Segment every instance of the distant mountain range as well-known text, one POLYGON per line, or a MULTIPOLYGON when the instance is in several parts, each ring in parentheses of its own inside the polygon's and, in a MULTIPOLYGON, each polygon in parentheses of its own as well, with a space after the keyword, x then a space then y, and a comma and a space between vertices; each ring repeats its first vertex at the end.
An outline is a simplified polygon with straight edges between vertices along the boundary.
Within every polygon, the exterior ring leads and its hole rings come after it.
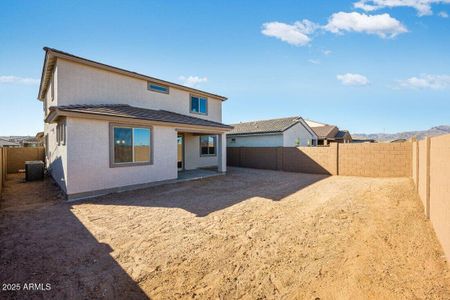
POLYGON ((356 133, 352 133, 352 139, 371 139, 382 142, 385 141, 389 141, 401 139, 407 139, 411 138, 415 136, 419 140, 423 139, 426 137, 436 136, 446 134, 450 134, 450 125, 440 125, 442 126, 437 126, 427 130, 419 131, 411 131, 395 133, 391 134, 379 133, 372 134, 356 133))

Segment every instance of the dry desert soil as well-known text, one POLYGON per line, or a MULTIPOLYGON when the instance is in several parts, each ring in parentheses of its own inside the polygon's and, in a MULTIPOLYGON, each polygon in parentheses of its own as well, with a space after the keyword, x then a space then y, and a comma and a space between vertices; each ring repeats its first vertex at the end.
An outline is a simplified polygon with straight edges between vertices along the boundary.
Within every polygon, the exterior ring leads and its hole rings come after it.
POLYGON ((314 175, 273 171, 231 168, 228 175, 110 195, 75 203, 66 203, 50 180, 25 183, 22 175, 9 175, 0 211, 0 283, 21 283, 22 291, 1 291, 0 298, 146 299, 211 298, 234 299, 450 299, 450 272, 430 223, 425 218, 411 180, 406 178, 367 178, 314 175), (23 283, 50 283, 51 289, 47 291, 23 291, 23 283))

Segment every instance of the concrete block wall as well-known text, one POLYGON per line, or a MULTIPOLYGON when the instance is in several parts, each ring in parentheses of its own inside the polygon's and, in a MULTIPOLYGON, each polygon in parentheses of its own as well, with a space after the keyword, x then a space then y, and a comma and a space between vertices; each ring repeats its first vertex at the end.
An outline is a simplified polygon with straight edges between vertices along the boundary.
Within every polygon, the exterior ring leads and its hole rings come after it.
POLYGON ((21 148, 7 148, 7 173, 17 173, 21 169, 25 169, 25 161, 37 160, 44 161, 45 152, 43 147, 23 147, 21 148))
POLYGON ((431 138, 415 143, 413 150, 418 151, 417 167, 418 171, 412 174, 416 176, 412 178, 416 184, 420 199, 424 205, 424 210, 425 214, 430 220, 447 258, 450 262, 450 134, 431 138))
POLYGON ((429 218, 429 153, 429 139, 428 139, 417 142, 418 154, 417 153, 418 159, 418 171, 416 175, 417 176, 416 180, 416 188, 424 208, 425 213, 429 218))
POLYGON ((280 168, 278 165, 278 147, 239 147, 237 153, 238 157, 232 160, 238 162, 238 166, 252 168, 262 169, 279 170, 280 168))
POLYGON ((0 195, 1 195, 3 188, 3 148, 0 148, 0 195))
POLYGON ((411 177, 412 164, 412 143, 408 142, 402 143, 390 143, 368 144, 339 144, 339 175, 354 176, 379 177, 411 177))
POLYGON ((253 147, 228 148, 227 153, 229 165, 253 168, 279 170, 294 172, 336 175, 380 177, 411 177, 412 161, 412 142, 404 142, 406 143, 384 144, 341 144, 333 143, 328 147, 265 147, 261 148, 253 147))
POLYGON ((338 175, 338 143, 334 143, 327 147, 302 147, 294 148, 296 147, 283 148, 283 170, 291 172, 301 172, 306 173, 321 174, 338 175))

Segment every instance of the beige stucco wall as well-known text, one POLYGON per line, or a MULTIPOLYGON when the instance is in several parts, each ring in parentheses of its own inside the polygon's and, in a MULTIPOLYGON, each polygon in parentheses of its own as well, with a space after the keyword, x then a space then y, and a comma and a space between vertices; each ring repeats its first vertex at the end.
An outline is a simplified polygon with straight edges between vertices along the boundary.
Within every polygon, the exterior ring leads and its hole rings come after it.
POLYGON ((57 184, 66 192, 67 190, 66 184, 67 182, 67 136, 66 139, 66 145, 57 145, 56 130, 57 124, 53 124, 44 123, 44 134, 48 136, 48 149, 45 149, 45 155, 46 165, 48 169, 50 174, 57 184))
POLYGON ((76 63, 61 59, 58 59, 58 105, 81 104, 127 104, 133 106, 154 109, 161 109, 219 122, 222 122, 221 100, 208 97, 208 115, 194 114, 190 112, 190 94, 189 92, 170 87, 170 94, 165 94, 147 90, 147 81, 119 74, 76 63))
POLYGON ((218 166, 218 153, 214 156, 200 156, 200 139, 199 135, 195 135, 191 133, 184 133, 185 143, 185 169, 188 170, 204 167, 218 166))
POLYGON ((312 145, 314 139, 316 139, 316 136, 310 133, 305 127, 302 123, 298 123, 295 125, 283 132, 283 145, 284 147, 288 147, 305 146, 312 145), (301 142, 298 146, 297 142, 299 141, 301 142), (308 140, 309 142, 311 144, 308 144, 308 140))
POLYGON ((58 104, 58 66, 56 63, 54 69, 53 74, 53 76, 49 83, 45 96, 45 101, 44 99, 43 104, 44 118, 48 115, 50 106, 57 106, 58 104), (54 95, 52 99, 51 94, 52 87, 54 90, 54 95))
MULTIPOLYGON (((64 145, 58 145, 57 143, 56 130, 57 124, 44 123, 44 141, 46 136, 48 136, 48 147, 45 151, 45 159, 46 165, 50 174, 55 181, 65 193, 67 190, 66 184, 67 180, 67 147, 64 145)), ((45 96, 45 101, 43 102, 44 108, 44 118, 48 115, 50 107, 59 105, 58 101, 59 91, 58 85, 59 81, 59 68, 57 63, 54 70, 53 80, 51 80, 45 96), (52 84, 54 84, 54 96, 52 99, 51 94, 52 84)))
POLYGON ((67 127, 67 143, 68 147, 67 158, 68 173, 67 184, 67 194, 73 194, 108 189, 130 185, 141 184, 177 178, 177 170, 176 166, 177 156, 177 134, 174 127, 153 126, 153 149, 153 164, 148 165, 121 167, 110 168, 109 151, 109 121, 104 121, 73 118, 68 118, 67 127))

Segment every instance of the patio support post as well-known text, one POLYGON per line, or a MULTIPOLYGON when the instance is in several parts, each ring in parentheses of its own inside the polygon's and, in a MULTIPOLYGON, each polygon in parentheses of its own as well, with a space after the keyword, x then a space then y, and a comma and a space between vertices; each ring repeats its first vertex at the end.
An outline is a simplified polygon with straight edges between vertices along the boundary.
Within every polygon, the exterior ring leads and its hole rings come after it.
POLYGON ((221 172, 226 172, 226 136, 223 132, 222 134, 218 134, 218 140, 217 144, 218 148, 218 171, 221 172))

